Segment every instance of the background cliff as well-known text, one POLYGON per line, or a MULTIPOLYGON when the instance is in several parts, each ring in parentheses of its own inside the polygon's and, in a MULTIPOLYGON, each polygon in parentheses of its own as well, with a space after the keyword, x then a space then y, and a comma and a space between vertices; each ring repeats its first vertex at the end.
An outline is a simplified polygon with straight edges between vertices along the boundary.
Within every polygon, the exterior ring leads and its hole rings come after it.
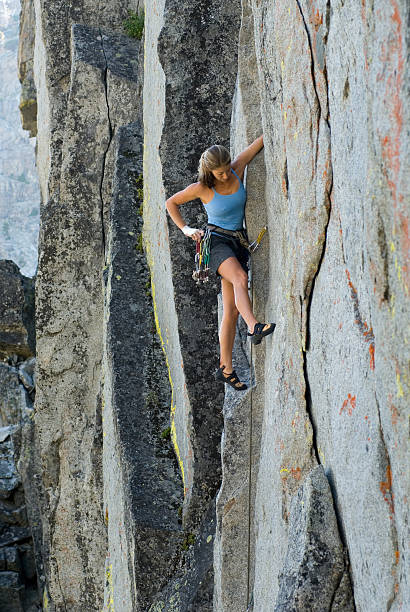
POLYGON ((0 6, 0 182, 0 258, 13 259, 25 275, 31 276, 36 272, 40 197, 35 162, 35 128, 36 106, 32 67, 32 58, 34 35, 33 11, 25 9, 21 16, 19 37, 19 24, 20 0, 4 0, 0 6), (20 87, 19 78, 24 81, 20 100, 20 87), (17 58, 19 58, 19 70, 17 70, 17 58), (23 130, 31 130, 29 134, 23 130))
MULTIPOLYGON (((408 521, 406 408, 408 404, 408 200, 408 4, 403 0, 321 0, 216 2, 160 0, 146 3, 143 40, 128 37, 123 29, 128 10, 143 11, 142 3, 117 0, 109 5, 35 0, 34 78, 37 95, 37 165, 42 197, 38 276, 36 283, 37 364, 34 433, 38 449, 39 509, 42 515, 40 553, 44 564, 43 609, 51 610, 246 611, 405 611, 409 601, 405 538, 408 521), (193 246, 165 215, 164 199, 194 180, 201 151, 216 141, 230 146, 234 156, 263 131, 265 147, 247 170, 247 224, 252 240, 266 223, 269 231, 252 262, 251 290, 258 319, 277 321, 276 333, 252 352, 240 323, 235 350, 236 365, 251 387, 244 395, 214 387, 211 374, 217 363, 218 284, 198 288, 192 280, 193 246)), ((205 221, 198 202, 182 208, 188 224, 205 221)))

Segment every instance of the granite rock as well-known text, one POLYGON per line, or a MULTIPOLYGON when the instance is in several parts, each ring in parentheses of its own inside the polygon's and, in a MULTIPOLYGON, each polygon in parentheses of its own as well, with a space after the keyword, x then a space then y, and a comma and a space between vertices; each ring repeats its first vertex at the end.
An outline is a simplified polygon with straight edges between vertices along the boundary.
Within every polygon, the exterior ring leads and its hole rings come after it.
MULTIPOLYGON (((288 547, 284 564, 279 579, 279 588, 278 597, 274 608, 275 612, 295 612, 332 610, 335 594, 338 589, 346 570, 344 561, 343 548, 339 535, 331 491, 322 466, 317 466, 306 478, 291 502, 289 521, 289 534, 288 547)), ((348 612, 349 608, 353 612, 352 592, 350 587, 348 598, 350 605, 345 605, 343 609, 348 612)))
POLYGON ((33 69, 35 37, 35 14, 34 3, 30 0, 21 0, 20 24, 18 54, 18 74, 21 85, 20 108, 22 128, 30 132, 31 137, 36 136, 37 132, 37 103, 33 69))
POLYGON ((0 293, 2 297, 0 307, 0 356, 6 358, 12 355, 16 355, 20 358, 26 358, 32 355, 34 350, 34 328, 33 324, 34 304, 34 285, 32 280, 21 275, 18 267, 12 260, 0 260, 0 293))
POLYGON ((163 382, 168 380, 165 360, 155 327, 151 296, 149 271, 141 244, 142 220, 141 210, 142 160, 142 126, 138 121, 118 130, 116 140, 114 188, 110 212, 105 279, 105 305, 103 378, 104 382, 103 427, 104 432, 103 463, 105 519, 108 525, 108 552, 106 568, 112 582, 111 594, 106 588, 105 600, 112 598, 115 610, 147 610, 173 574, 184 537, 178 514, 182 501, 183 490, 178 464, 173 454, 169 431, 170 388, 163 382))

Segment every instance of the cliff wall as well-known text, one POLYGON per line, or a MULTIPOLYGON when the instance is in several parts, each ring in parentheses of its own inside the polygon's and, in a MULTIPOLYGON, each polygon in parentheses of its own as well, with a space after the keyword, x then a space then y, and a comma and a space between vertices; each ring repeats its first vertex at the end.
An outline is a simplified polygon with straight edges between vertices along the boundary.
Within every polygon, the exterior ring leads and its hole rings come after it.
MULTIPOLYGON (((122 20, 139 5, 119 1, 107 7, 35 0, 34 76, 37 95, 37 160, 42 196, 39 266, 36 292, 37 366, 35 433, 41 460, 42 545, 46 581, 44 609, 224 611, 404 611, 409 599, 405 538, 408 521, 405 420, 408 403, 408 105, 408 7, 405 0, 323 0, 215 2, 161 0, 146 4, 143 42, 125 37, 122 20), (194 181, 200 152, 217 141, 230 147, 233 157, 263 131, 265 148, 248 167, 246 220, 251 240, 265 224, 269 230, 253 259, 250 288, 258 320, 276 320, 275 333, 252 351, 240 321, 235 347, 235 365, 250 388, 244 394, 214 386, 212 374, 217 365, 218 281, 197 288, 192 278, 194 247, 165 215, 165 198, 194 181)), ((198 201, 181 208, 187 223, 195 225, 206 220, 198 201)))

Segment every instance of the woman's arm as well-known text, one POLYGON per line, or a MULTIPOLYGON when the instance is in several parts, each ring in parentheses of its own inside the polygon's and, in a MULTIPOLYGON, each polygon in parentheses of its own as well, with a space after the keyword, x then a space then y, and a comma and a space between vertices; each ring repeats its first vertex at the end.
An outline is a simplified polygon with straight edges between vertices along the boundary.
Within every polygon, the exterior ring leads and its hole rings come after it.
POLYGON ((250 145, 242 152, 238 155, 232 163, 232 166, 237 173, 242 179, 245 168, 250 162, 264 146, 263 141, 263 134, 250 145))
POLYGON ((178 207, 183 204, 201 197, 202 191, 200 183, 195 183, 190 185, 186 188, 170 197, 166 202, 166 207, 172 220, 185 235, 190 237, 196 241, 200 240, 203 234, 203 230, 188 227, 185 222, 180 212, 178 207))

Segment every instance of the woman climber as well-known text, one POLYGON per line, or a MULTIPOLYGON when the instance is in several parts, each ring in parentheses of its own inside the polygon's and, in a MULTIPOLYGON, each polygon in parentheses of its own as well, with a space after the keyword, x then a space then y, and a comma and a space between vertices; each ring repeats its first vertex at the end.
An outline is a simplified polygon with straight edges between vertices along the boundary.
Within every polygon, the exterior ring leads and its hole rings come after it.
POLYGON ((238 391, 247 390, 247 385, 240 381, 232 365, 232 353, 238 316, 239 312, 248 326, 248 334, 253 344, 258 344, 276 328, 274 323, 266 324, 258 322, 254 316, 248 292, 248 260, 249 256, 247 236, 243 226, 246 197, 246 191, 242 181, 246 167, 263 147, 263 136, 260 136, 231 162, 230 154, 224 146, 213 145, 201 155, 198 171, 199 181, 172 195, 166 202, 167 209, 173 221, 185 235, 199 242, 204 234, 203 230, 187 226, 177 208, 181 205, 199 198, 204 206, 208 216, 208 230, 210 230, 210 254, 209 269, 221 276, 223 315, 219 333, 220 351, 220 366, 214 375, 217 380, 228 384, 238 391))

